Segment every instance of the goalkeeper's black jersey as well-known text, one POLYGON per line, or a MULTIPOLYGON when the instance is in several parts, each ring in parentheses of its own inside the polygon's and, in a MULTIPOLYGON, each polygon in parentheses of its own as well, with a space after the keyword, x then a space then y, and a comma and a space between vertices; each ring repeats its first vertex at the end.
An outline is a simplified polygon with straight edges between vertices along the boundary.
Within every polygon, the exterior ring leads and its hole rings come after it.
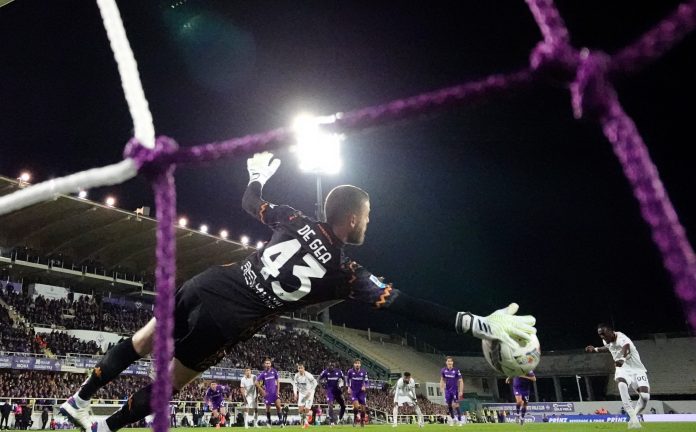
POLYGON ((216 322, 224 328, 238 328, 267 321, 279 314, 300 309, 309 305, 335 300, 352 299, 379 308, 388 306, 400 293, 343 254, 343 244, 333 233, 329 225, 317 222, 288 206, 271 204, 261 199, 261 185, 256 182, 248 186, 242 207, 272 229, 273 233, 269 242, 241 262, 212 268, 186 282, 197 286, 199 295, 216 322))

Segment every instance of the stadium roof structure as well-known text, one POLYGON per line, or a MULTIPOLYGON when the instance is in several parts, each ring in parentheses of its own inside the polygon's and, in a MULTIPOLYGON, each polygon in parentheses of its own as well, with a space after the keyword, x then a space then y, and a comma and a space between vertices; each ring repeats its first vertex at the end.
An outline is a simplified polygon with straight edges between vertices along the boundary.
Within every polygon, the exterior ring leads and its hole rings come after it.
MULTIPOLYGON (((0 268, 10 268, 13 274, 30 280, 62 286, 104 287, 107 280, 116 292, 138 292, 149 294, 143 290, 143 281, 154 280, 156 237, 156 219, 69 195, 57 195, 53 200, 37 204, 0 217, 0 268), (23 260, 10 259, 9 251, 17 248, 29 248, 38 252, 39 258, 23 260), (98 261, 103 270, 95 273, 81 268, 80 263, 98 261), (64 262, 64 257, 69 257, 74 264, 69 266, 55 264, 64 262)), ((253 247, 183 227, 176 226, 177 250, 177 285, 210 266, 239 261, 254 251, 253 247)), ((14 192, 22 186, 19 181, 0 176, 0 196, 14 192)))

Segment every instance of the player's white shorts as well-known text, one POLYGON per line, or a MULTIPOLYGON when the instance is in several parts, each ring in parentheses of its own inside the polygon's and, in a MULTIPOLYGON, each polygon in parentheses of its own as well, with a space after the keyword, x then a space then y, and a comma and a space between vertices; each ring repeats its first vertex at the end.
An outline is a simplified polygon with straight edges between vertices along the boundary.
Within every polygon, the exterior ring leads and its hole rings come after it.
POLYGON ((311 408, 313 404, 313 402, 314 394, 308 394, 310 393, 305 394, 299 393, 298 396, 298 408, 300 407, 311 408))
POLYGON ((627 383, 630 387, 636 390, 640 387, 650 387, 648 379, 646 374, 644 371, 622 367, 617 367, 615 374, 615 381, 618 381, 619 378, 623 378, 627 383))
POLYGON ((394 400, 395 405, 396 403, 400 407, 404 405, 405 404, 411 406, 415 405, 417 403, 416 402, 412 397, 408 396, 399 396, 395 395, 394 400))
POLYGON ((247 395, 245 399, 246 399, 246 408, 256 408, 257 406, 257 404, 256 397, 254 396, 247 395))

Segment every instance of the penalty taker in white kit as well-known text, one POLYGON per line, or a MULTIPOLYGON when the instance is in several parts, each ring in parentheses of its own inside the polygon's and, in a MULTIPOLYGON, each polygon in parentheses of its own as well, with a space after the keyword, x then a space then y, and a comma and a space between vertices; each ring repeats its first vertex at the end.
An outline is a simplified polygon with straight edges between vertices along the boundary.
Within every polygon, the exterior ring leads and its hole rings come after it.
POLYGON ((418 426, 423 427, 424 425, 423 414, 417 402, 416 393, 415 394, 416 383, 409 372, 404 372, 403 376, 396 383, 395 388, 393 414, 393 422, 392 427, 397 427, 398 421, 398 408, 404 405, 414 406, 418 419, 418 426))
POLYGON ((597 333, 603 341, 604 347, 595 347, 590 345, 585 348, 587 353, 600 352, 610 352, 614 360, 616 368, 615 377, 624 408, 629 417, 628 428, 633 429, 641 428, 639 416, 645 408, 650 398, 648 378, 646 374, 647 370, 641 361, 638 351, 632 341, 623 333, 616 331, 609 324, 598 324, 597 333), (631 398, 629 394, 629 386, 638 392, 639 398, 634 409, 631 403, 631 398))

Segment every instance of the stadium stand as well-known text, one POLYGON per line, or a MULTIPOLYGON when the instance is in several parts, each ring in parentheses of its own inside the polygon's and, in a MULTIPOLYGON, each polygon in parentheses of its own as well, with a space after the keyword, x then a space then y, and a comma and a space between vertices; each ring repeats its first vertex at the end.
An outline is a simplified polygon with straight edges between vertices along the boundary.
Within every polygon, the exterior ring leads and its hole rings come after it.
POLYGON ((420 381, 439 381, 439 371, 441 367, 441 362, 433 362, 426 356, 410 347, 403 344, 393 342, 391 336, 370 332, 368 338, 368 332, 339 326, 331 326, 325 330, 332 333, 352 346, 357 348, 367 356, 382 364, 394 375, 398 375, 405 371, 409 371, 420 381))

